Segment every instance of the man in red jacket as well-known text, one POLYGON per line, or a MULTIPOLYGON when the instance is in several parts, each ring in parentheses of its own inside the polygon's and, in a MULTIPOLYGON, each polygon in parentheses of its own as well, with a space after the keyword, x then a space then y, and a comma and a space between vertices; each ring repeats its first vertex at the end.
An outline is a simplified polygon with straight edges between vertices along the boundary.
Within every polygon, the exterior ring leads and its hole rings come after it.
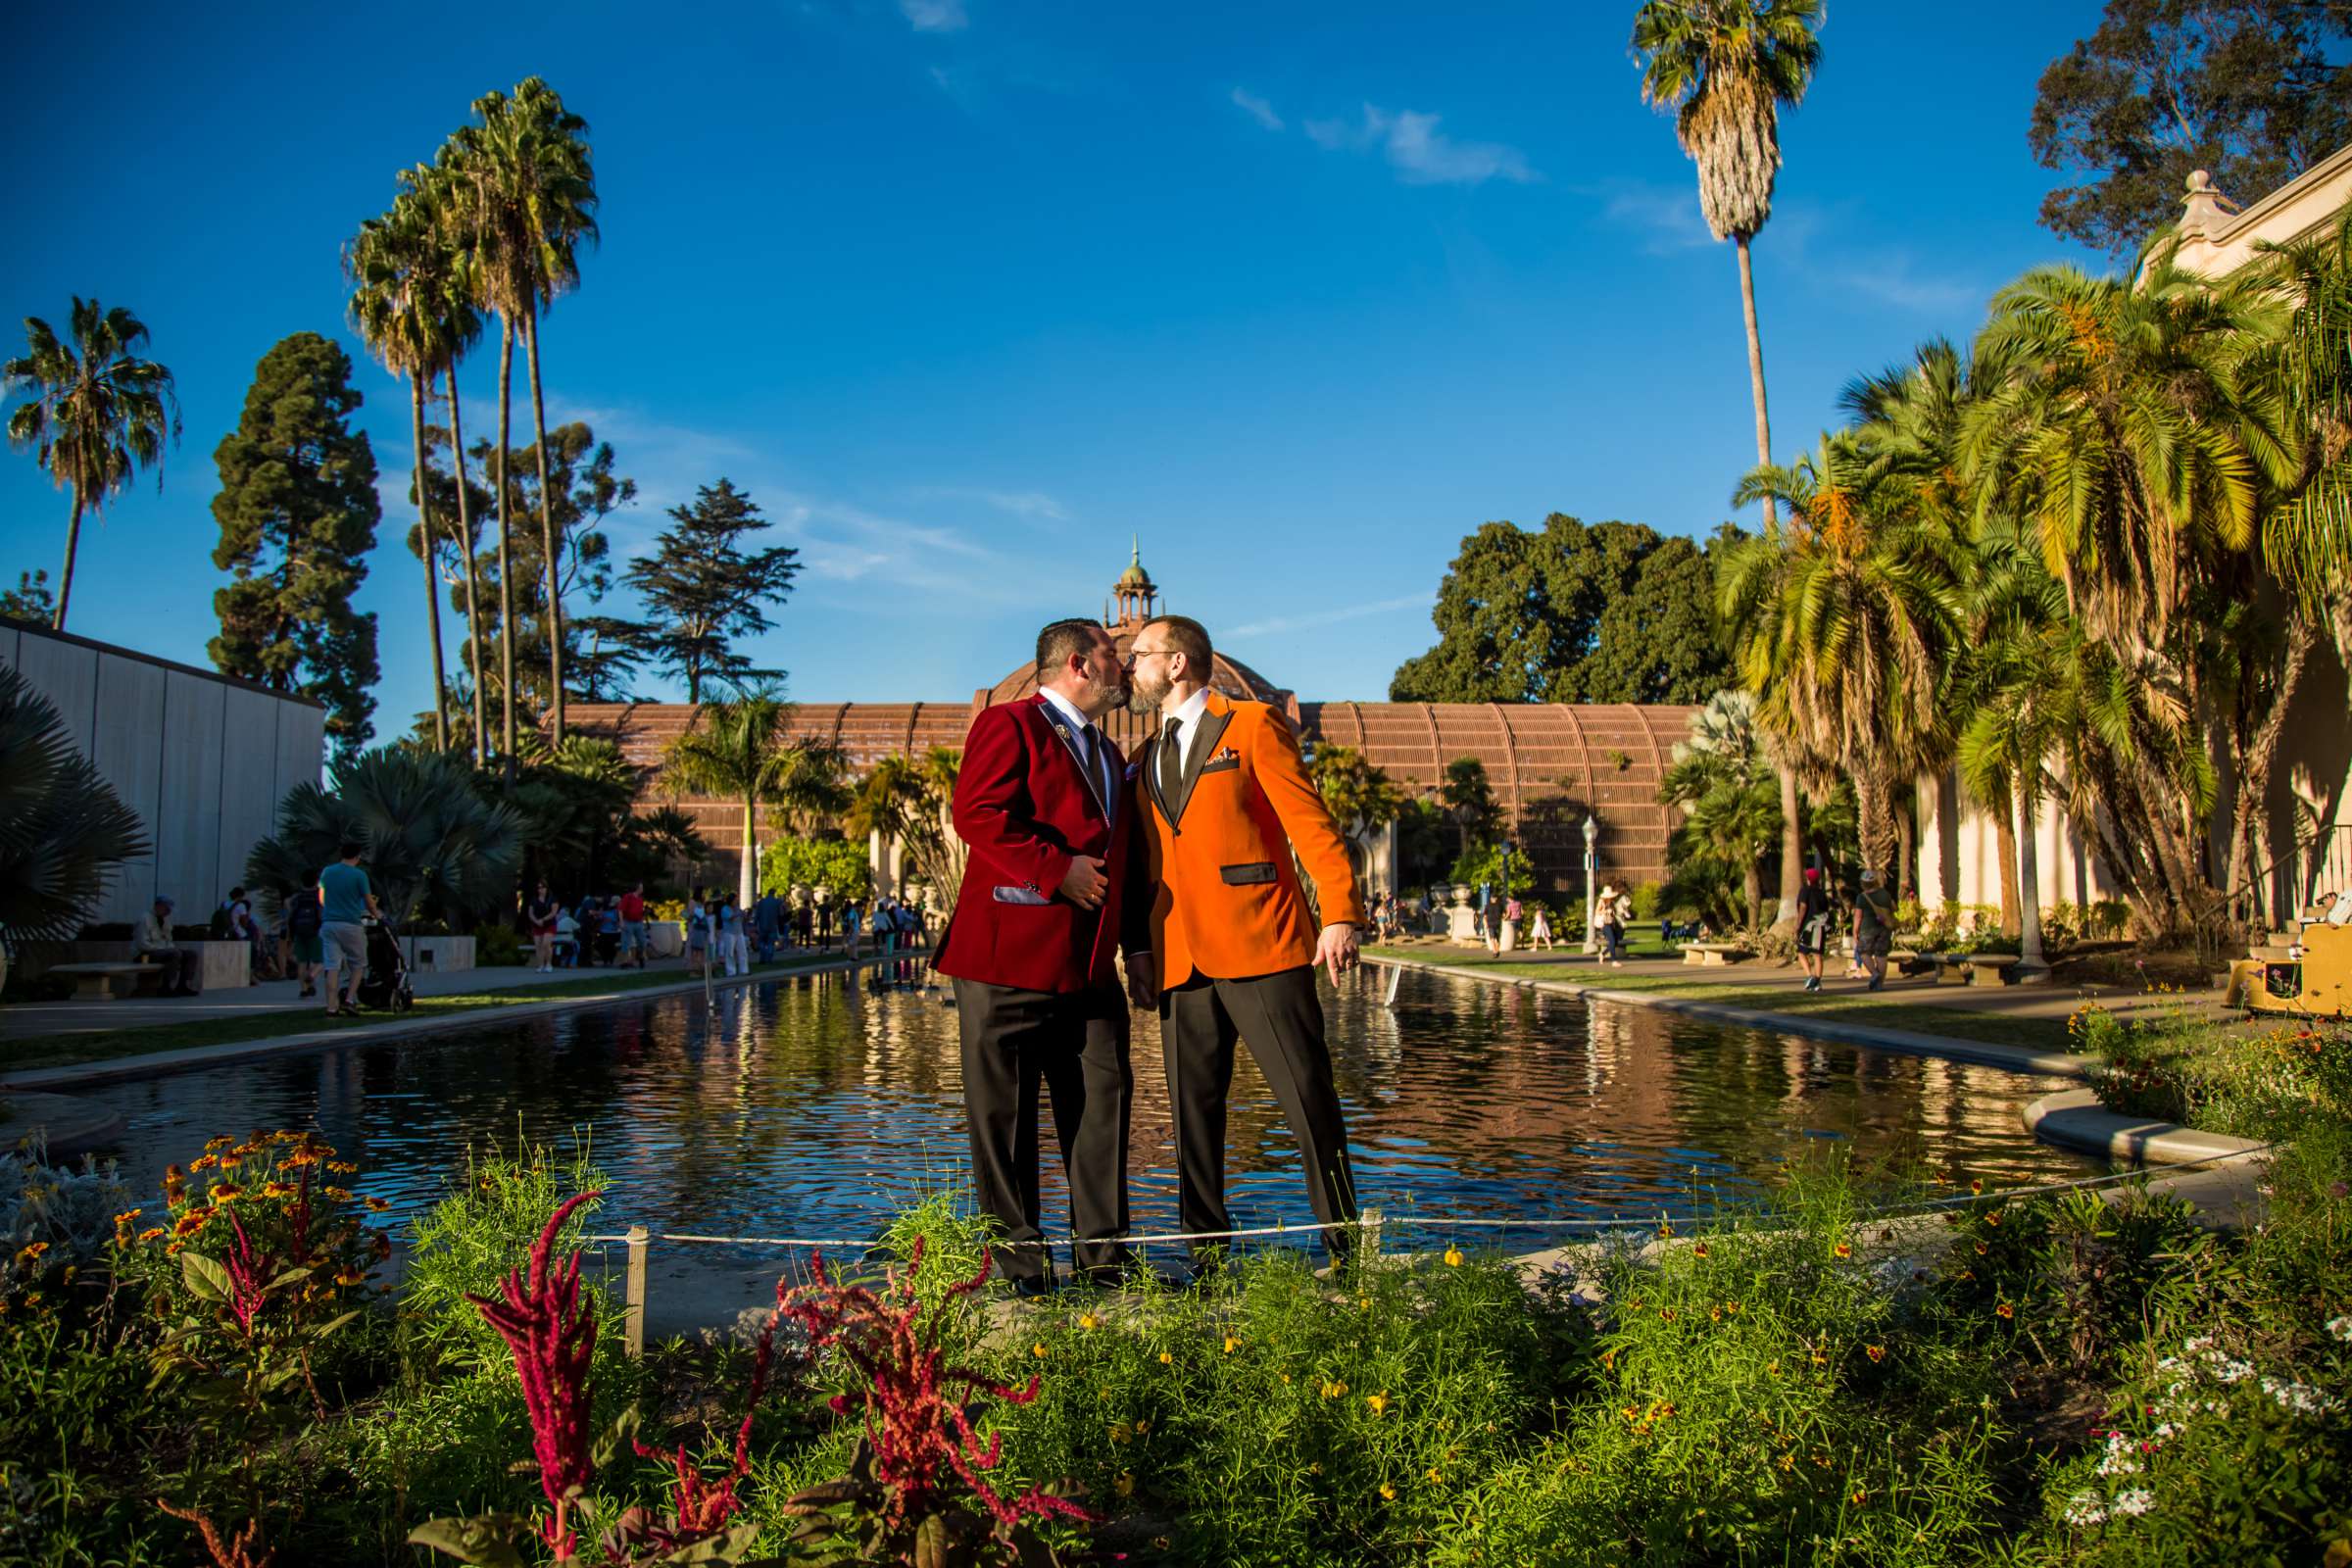
POLYGON ((977 1197, 1004 1233, 995 1253, 1000 1271, 1023 1295, 1051 1289, 1050 1251, 1042 1243, 1037 1157, 1040 1088, 1049 1099, 1070 1197, 1079 1271, 1100 1283, 1112 1283, 1123 1270, 1130 1091, 1128 1009, 1113 967, 1132 802, 1123 755, 1098 722, 1126 700, 1125 676, 1112 638, 1091 619, 1047 625, 1037 640, 1038 695, 980 712, 967 735, 953 803, 953 824, 970 853, 956 909, 934 966, 957 981, 962 1074, 977 1197))

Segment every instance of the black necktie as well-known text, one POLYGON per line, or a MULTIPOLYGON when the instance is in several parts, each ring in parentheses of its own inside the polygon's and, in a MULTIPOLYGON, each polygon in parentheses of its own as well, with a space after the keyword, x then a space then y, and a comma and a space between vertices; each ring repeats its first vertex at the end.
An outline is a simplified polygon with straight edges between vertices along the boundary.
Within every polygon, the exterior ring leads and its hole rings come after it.
POLYGON ((1085 760, 1091 785, 1096 789, 1107 818, 1109 813, 1112 795, 1106 779, 1103 762, 1102 736, 1091 722, 1081 732, 1084 745, 1085 760))
POLYGON ((1163 807, 1173 811, 1182 774, 1180 735, 1183 721, 1171 717, 1163 727, 1160 758, 1160 788, 1163 807))

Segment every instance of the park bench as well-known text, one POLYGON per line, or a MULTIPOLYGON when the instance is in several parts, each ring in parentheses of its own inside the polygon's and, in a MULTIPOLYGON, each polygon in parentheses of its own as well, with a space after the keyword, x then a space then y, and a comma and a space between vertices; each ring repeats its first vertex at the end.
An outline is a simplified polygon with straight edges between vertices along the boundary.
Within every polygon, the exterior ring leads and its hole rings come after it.
POLYGON ((2019 961, 2017 955, 1991 954, 1970 955, 1966 961, 1971 971, 1970 981, 1974 984, 2005 984, 2004 972, 2019 961))
POLYGON ((1686 965, 1706 966, 1722 966, 1743 960, 1753 956, 1749 950, 1736 943, 1689 943, 1683 947, 1683 960, 1686 965))
POLYGON ((1934 966, 1933 980, 1935 984, 1960 986, 1969 984, 1973 976, 1966 956, 1938 953, 1925 956, 1925 960, 1934 966))
POLYGON ((88 1002, 117 1000, 120 995, 137 992, 149 976, 161 980, 163 966, 132 961, 85 961, 51 966, 45 973, 72 977, 75 985, 74 1000, 88 1002), (119 978, 130 981, 123 993, 115 992, 112 982, 119 978))

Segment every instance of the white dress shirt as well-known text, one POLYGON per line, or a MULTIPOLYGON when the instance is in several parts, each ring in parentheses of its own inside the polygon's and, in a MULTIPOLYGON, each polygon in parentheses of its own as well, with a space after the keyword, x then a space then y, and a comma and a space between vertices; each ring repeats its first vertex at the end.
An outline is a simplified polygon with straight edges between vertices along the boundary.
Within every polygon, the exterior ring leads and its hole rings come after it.
POLYGON ((1187 765, 1203 716, 1209 688, 1202 685, 1174 713, 1163 720, 1163 725, 1172 720, 1181 726, 1177 732, 1178 765, 1180 771, 1187 765))
POLYGON ((1066 697, 1054 689, 1041 687, 1039 694, 1064 715, 1078 735, 1080 748, 1077 758, 1083 773, 1087 731, 1094 731, 1094 745, 1100 770, 1092 782, 1096 791, 1110 790, 1107 806, 1115 803, 1117 793, 1115 777, 1106 776, 1115 772, 1110 757, 1109 738, 1066 697))

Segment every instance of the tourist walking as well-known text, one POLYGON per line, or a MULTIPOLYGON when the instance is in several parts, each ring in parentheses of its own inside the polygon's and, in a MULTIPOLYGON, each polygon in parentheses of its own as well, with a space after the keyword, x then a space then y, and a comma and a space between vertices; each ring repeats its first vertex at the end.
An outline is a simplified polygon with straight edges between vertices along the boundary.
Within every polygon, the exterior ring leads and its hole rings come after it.
MULTIPOLYGON (((1128 911, 1131 988, 1136 1003, 1159 1008, 1178 1154, 1180 1231, 1221 1232, 1233 1229, 1224 1192, 1227 1107, 1236 1044, 1246 1040, 1299 1147, 1309 1198, 1327 1249, 1343 1256, 1357 1209, 1344 1117, 1333 1078, 1315 969, 1322 965, 1335 983, 1357 964, 1363 903, 1343 836, 1303 766, 1297 738, 1279 712, 1262 703, 1230 699, 1210 686, 1213 653, 1206 629, 1187 616, 1162 616, 1146 622, 1132 643, 1133 708, 1158 710, 1161 725, 1139 766, 1139 866, 1128 911), (1294 865, 1294 853, 1316 885, 1323 923, 1316 929, 1294 865)), ((1197 1268, 1222 1252, 1218 1244, 1194 1244, 1197 1268)))
POLYGON ((365 846, 355 841, 340 845, 338 860, 320 871, 318 888, 321 910, 320 932, 325 982, 325 1013, 331 1017, 341 1010, 359 1010, 358 993, 367 968, 365 921, 380 911, 366 871, 360 865, 365 846))
POLYGON ((859 906, 853 903, 845 906, 841 914, 845 956, 852 960, 858 960, 860 953, 860 935, 861 915, 859 906))
POLYGON ((550 893, 547 883, 541 879, 524 906, 524 927, 532 942, 535 969, 539 973, 550 973, 553 966, 553 947, 561 907, 550 893))
POLYGON ((1894 921, 1894 902, 1880 872, 1866 868, 1861 875, 1861 890, 1855 906, 1852 931, 1855 959, 1867 977, 1867 991, 1879 992, 1883 987, 1894 921))
MULTIPOLYGON (((1034 1295, 1052 1287, 1051 1256, 1043 1242, 1038 1159, 1040 1100, 1049 1104, 1069 1192, 1076 1270, 1098 1283, 1112 1283, 1124 1271, 1131 1073, 1128 1007, 1118 991, 1113 952, 1120 930, 1129 837, 1137 811, 1123 790, 1125 759, 1101 724, 1126 698, 1126 680, 1111 636, 1091 619, 1068 619, 1043 627, 1035 643, 1037 692, 1026 700, 984 708, 970 727, 953 800, 951 818, 971 858, 934 967, 954 979, 976 1199, 1004 1233, 992 1255, 1015 1292, 1034 1295)), ((887 923, 878 903, 876 932, 887 923)))
POLYGON ((176 902, 170 897, 158 896, 134 932, 134 957, 140 962, 157 964, 162 970, 161 996, 191 997, 202 994, 202 953, 197 949, 178 945, 170 922, 176 902))
POLYGON ((1831 922, 1831 906, 1819 866, 1805 868, 1796 907, 1796 946, 1799 958, 1807 976, 1803 989, 1808 993, 1818 993, 1822 988, 1826 943, 1831 922))
POLYGON ((835 920, 835 909, 832 902, 828 901, 818 905, 815 915, 819 948, 828 951, 831 947, 835 920))
POLYGON ((649 953, 645 910, 644 884, 639 882, 620 898, 618 907, 622 928, 621 950, 634 959, 633 966, 641 969, 645 967, 649 953))
POLYGON ((1604 884, 1600 889, 1596 914, 1601 942, 1599 961, 1613 967, 1622 967, 1624 951, 1624 922, 1631 910, 1621 906, 1620 896, 1612 884, 1604 884))
POLYGON ((697 888, 691 891, 682 914, 685 930, 686 957, 689 970, 699 978, 703 975, 710 962, 711 933, 710 916, 706 890, 697 888))
POLYGON ((1529 929, 1529 950, 1550 950, 1556 946, 1546 906, 1539 900, 1533 906, 1533 914, 1529 929))
POLYGON ((745 912, 736 903, 734 895, 722 892, 718 898, 716 911, 716 934, 718 942, 718 956, 723 965, 723 973, 730 977, 746 974, 749 968, 748 933, 745 912))
POLYGON ((299 890, 281 889, 279 895, 287 942, 289 966, 301 979, 300 997, 306 999, 316 997, 316 981, 324 958, 320 933, 323 917, 318 888, 309 887, 299 890))
POLYGON ((813 946, 815 912, 812 900, 797 906, 792 912, 793 946, 804 949, 813 946))

